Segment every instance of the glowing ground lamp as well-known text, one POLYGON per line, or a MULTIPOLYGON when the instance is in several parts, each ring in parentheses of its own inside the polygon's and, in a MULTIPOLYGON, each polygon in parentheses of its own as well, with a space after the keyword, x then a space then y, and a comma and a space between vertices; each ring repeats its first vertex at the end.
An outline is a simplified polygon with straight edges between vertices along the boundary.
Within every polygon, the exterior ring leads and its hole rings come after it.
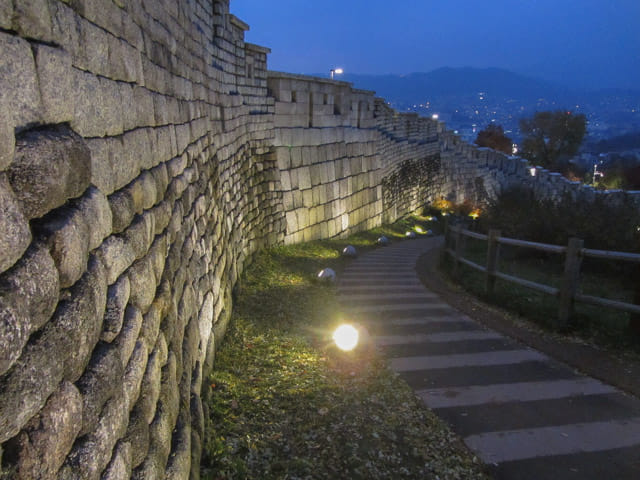
POLYGON ((340 349, 344 351, 351 351, 357 346, 359 338, 359 333, 357 329, 353 326, 349 324, 343 324, 338 327, 334 332, 332 337, 336 346, 340 349))
POLYGON ((405 233, 405 237, 408 239, 412 239, 416 238, 416 233, 413 231, 408 231, 405 233))
POLYGON ((417 233, 422 234, 426 233, 425 232, 425 230, 420 226, 415 226, 414 229, 417 233))

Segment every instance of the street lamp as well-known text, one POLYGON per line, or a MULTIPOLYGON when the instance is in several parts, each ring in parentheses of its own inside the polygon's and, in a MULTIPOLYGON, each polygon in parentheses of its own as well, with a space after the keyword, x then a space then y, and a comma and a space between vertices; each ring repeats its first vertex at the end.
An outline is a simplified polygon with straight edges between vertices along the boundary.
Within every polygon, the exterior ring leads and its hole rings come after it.
POLYGON ((333 81, 335 73, 336 74, 339 74, 337 75, 343 74, 343 69, 341 68, 330 69, 330 77, 333 81))

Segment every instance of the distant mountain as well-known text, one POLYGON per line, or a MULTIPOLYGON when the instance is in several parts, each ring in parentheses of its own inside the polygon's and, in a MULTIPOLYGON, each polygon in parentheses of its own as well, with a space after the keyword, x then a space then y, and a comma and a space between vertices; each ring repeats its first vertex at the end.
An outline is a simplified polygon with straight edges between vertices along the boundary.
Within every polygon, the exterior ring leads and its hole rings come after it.
POLYGON ((494 68, 481 69, 468 67, 462 68, 454 68, 444 67, 428 73, 414 73, 406 75, 375 75, 347 74, 339 76, 340 80, 352 82, 357 88, 373 90, 380 96, 399 103, 410 103, 427 99, 432 99, 447 97, 468 97, 476 96, 481 92, 494 98, 513 98, 530 101, 540 98, 566 98, 575 94, 570 89, 544 81, 517 74, 504 69, 494 68))

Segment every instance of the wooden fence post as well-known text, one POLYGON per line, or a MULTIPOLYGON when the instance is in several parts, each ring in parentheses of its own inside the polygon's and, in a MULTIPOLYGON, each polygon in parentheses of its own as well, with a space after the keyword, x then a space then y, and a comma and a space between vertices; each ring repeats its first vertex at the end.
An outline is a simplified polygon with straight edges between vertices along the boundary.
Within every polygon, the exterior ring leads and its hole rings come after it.
POLYGON ((488 242, 486 273, 485 284, 486 293, 490 295, 493 294, 496 279, 495 274, 496 273, 499 255, 499 244, 497 240, 501 234, 500 230, 491 229, 489 231, 487 240, 488 242))
POLYGON ((583 239, 571 238, 567 247, 564 274, 562 284, 560 291, 558 319, 556 327, 560 328, 564 328, 568 325, 569 319, 573 309, 574 298, 579 282, 580 270, 582 258, 581 253, 584 243, 583 239))

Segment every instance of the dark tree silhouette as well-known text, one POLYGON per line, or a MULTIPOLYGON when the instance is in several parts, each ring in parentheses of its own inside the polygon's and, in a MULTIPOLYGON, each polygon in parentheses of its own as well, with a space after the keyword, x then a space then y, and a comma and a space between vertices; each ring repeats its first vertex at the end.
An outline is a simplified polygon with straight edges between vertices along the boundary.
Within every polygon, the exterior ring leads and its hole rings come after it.
POLYGON ((524 137, 521 148, 521 155, 529 160, 532 164, 558 171, 563 169, 563 163, 578 152, 586 133, 586 115, 563 111, 544 111, 536 112, 532 118, 520 120, 520 130, 524 137))
POLYGON ((504 131, 502 126, 494 124, 490 124, 483 130, 479 131, 474 143, 480 147, 488 147, 511 155, 513 142, 509 137, 505 136, 504 131))

